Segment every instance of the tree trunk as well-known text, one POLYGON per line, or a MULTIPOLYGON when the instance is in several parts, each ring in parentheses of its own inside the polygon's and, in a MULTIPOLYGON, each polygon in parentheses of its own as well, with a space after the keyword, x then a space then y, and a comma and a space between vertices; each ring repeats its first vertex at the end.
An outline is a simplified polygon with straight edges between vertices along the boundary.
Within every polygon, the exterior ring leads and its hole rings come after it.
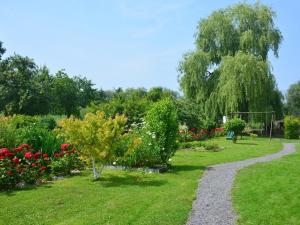
POLYGON ((100 174, 98 173, 95 161, 94 157, 92 157, 91 160, 92 160, 93 172, 94 178, 95 180, 100 178, 100 174))

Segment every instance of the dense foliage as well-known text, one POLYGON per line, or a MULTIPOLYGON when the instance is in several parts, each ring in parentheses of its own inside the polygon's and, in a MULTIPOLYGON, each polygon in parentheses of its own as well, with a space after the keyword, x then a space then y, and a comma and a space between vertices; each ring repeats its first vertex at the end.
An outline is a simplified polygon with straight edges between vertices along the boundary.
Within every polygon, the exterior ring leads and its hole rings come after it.
POLYGON ((78 76, 72 77, 68 76, 63 70, 59 71, 55 75, 50 74, 49 70, 46 66, 38 67, 32 59, 15 54, 6 58, 1 60, 1 55, 5 52, 0 41, 0 113, 2 111, 7 115, 19 114, 36 115, 41 115, 50 113, 55 114, 65 114, 69 116, 72 114, 79 115, 79 107, 86 107, 91 101, 101 99, 101 92, 93 88, 92 82, 84 77, 83 78, 78 76))
POLYGON ((196 101, 201 107, 202 111, 209 117, 214 119, 221 115, 227 114, 233 111, 260 111, 275 110, 280 117, 282 113, 282 96, 278 89, 268 61, 268 54, 271 50, 278 57, 278 49, 282 39, 279 29, 275 26, 273 21, 275 14, 272 9, 259 3, 252 5, 244 3, 240 3, 231 7, 213 12, 211 15, 199 22, 198 29, 196 36, 196 49, 184 55, 179 67, 180 77, 179 76, 180 85, 186 97, 196 101))
POLYGON ((286 116, 284 119, 284 134, 285 138, 290 139, 299 139, 300 123, 300 119, 298 117, 292 116, 286 116))
POLYGON ((242 134, 242 132, 244 129, 246 125, 245 121, 239 118, 233 118, 235 119, 228 120, 225 125, 225 131, 227 132, 232 131, 230 132, 234 132, 234 134, 233 141, 236 142, 237 138, 238 135, 242 134))
POLYGON ((59 127, 57 131, 61 137, 65 138, 66 141, 75 145, 80 151, 80 156, 88 163, 92 164, 94 176, 95 180, 99 178, 104 167, 106 165, 110 163, 114 160, 115 156, 114 152, 117 147, 124 136, 125 127, 126 121, 126 117, 122 115, 117 115, 113 118, 111 117, 106 119, 103 112, 97 112, 96 114, 90 113, 86 114, 83 120, 72 117, 65 119, 59 120, 59 127), (100 166, 100 169, 97 168, 100 166))
POLYGON ((46 153, 33 149, 27 144, 23 144, 19 146, 11 149, 7 148, 0 148, 0 189, 14 188, 18 184, 35 184, 42 179, 47 179, 51 178, 51 175, 55 175, 57 174, 62 175, 69 174, 72 169, 81 167, 80 161, 78 160, 78 156, 75 149, 74 149, 68 144, 61 144, 61 150, 53 155, 49 155, 46 153))
POLYGON ((299 81, 296 83, 291 85, 288 90, 287 93, 287 106, 288 114, 291 115, 295 115, 300 116, 300 81, 299 81))
POLYGON ((177 111, 175 105, 171 99, 164 99, 154 104, 151 109, 147 113, 145 119, 147 130, 155 135, 155 140, 159 146, 160 152, 160 159, 162 164, 167 164, 169 159, 173 156, 176 150, 176 139, 178 132, 178 124, 177 111))

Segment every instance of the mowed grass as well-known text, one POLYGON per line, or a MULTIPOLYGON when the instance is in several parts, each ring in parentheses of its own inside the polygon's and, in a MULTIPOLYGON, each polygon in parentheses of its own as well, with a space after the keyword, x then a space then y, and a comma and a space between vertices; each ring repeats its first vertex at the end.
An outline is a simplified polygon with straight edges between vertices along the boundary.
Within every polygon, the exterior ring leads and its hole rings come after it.
POLYGON ((109 170, 105 170, 101 180, 93 182, 89 171, 81 175, 56 181, 50 184, 40 186, 32 189, 18 190, 0 194, 0 225, 44 225, 52 224, 71 225, 84 224, 91 225, 95 224, 118 225, 136 224, 141 225, 181 225, 185 224, 195 196, 198 182, 206 166, 220 163, 240 160, 272 153, 278 151, 282 148, 281 142, 275 138, 270 144, 269 139, 259 138, 254 140, 248 139, 242 140, 237 144, 224 140, 226 138, 218 138, 213 141, 226 148, 220 152, 203 152, 179 150, 172 160, 172 171, 163 174, 109 170))
POLYGON ((295 142, 297 147, 297 153, 283 157, 283 158, 266 163, 262 163, 251 166, 240 171, 235 182, 235 186, 233 190, 233 194, 234 206, 239 216, 239 224, 244 225, 300 225, 300 141, 295 142))

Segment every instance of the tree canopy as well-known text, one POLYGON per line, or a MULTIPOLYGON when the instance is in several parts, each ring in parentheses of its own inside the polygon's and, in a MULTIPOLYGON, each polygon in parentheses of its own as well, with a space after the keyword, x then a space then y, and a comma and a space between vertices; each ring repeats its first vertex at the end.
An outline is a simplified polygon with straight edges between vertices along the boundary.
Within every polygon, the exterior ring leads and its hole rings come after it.
MULTIPOLYGON (((35 115, 39 115, 51 113, 55 114, 78 115, 80 107, 85 107, 91 102, 102 98, 102 92, 93 88, 94 84, 86 78, 77 76, 73 77, 69 76, 65 71, 61 70, 54 75, 50 74, 49 69, 45 66, 40 67, 36 65, 33 59, 16 54, 0 60, 0 112, 2 111, 7 115, 20 114, 35 115)), ((0 42, 0 59, 5 50, 2 46, 2 42, 0 42)))
POLYGON ((184 94, 187 98, 195 100, 202 106, 202 110, 214 117, 221 114, 226 114, 233 111, 254 111, 277 110, 273 107, 274 101, 278 101, 278 91, 268 58, 268 53, 271 51, 277 56, 282 37, 281 33, 274 23, 275 14, 270 7, 258 3, 251 5, 244 3, 240 3, 233 6, 213 12, 211 15, 204 19, 200 20, 197 30, 195 43, 196 49, 185 54, 179 66, 179 82, 184 94))
POLYGON ((291 85, 288 90, 287 93, 287 103, 288 113, 292 115, 296 115, 300 116, 300 81, 299 81, 296 83, 291 85))

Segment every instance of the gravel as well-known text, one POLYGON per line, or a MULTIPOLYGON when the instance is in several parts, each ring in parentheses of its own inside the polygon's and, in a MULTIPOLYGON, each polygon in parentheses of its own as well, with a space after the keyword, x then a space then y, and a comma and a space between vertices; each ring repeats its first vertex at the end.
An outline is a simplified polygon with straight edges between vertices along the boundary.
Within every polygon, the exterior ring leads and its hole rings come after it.
POLYGON ((230 163, 220 164, 208 167, 199 183, 199 186, 197 192, 197 199, 193 202, 193 207, 186 225, 232 225, 236 224, 236 219, 237 217, 233 209, 231 199, 231 191, 235 175, 239 169, 240 169, 258 162, 263 162, 270 161, 295 152, 295 146, 292 144, 285 144, 283 150, 277 153, 268 155, 261 157, 230 163))

